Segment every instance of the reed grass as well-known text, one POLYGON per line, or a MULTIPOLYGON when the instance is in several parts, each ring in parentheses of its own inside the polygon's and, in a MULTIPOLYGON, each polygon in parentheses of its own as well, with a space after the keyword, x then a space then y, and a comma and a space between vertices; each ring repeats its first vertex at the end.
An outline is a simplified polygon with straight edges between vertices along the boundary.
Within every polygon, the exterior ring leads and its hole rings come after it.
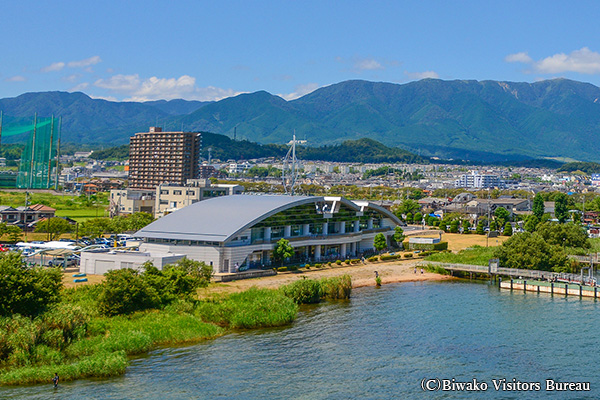
POLYGON ((290 323, 296 318, 298 307, 293 300, 285 296, 282 292, 278 290, 252 288, 246 291, 199 302, 194 313, 205 321, 231 328, 254 328, 280 326, 290 323))
POLYGON ((42 383, 50 383, 55 371, 59 374, 61 381, 68 381, 90 377, 108 377, 122 375, 125 371, 128 362, 126 353, 123 351, 109 353, 105 352, 92 355, 73 363, 54 364, 46 365, 30 366, 7 371, 0 376, 0 384, 5 385, 14 385, 42 383))
POLYGON ((320 280, 321 292, 321 296, 326 299, 349 299, 351 294, 352 289, 352 285, 351 276, 347 274, 343 274, 345 275, 335 277, 327 278, 323 278, 320 280))

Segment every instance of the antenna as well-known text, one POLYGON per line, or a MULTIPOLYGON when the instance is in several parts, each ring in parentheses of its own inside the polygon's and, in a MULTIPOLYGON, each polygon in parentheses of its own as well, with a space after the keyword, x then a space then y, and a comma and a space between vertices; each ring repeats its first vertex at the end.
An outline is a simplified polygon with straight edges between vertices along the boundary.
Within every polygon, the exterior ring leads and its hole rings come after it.
POLYGON ((211 153, 212 149, 210 146, 208 149, 208 165, 211 165, 211 153))
POLYGON ((296 167, 297 160, 296 155, 296 142, 297 144, 296 136, 294 130, 293 138, 291 142, 291 146, 286 155, 283 161, 283 166, 282 177, 284 189, 285 193, 293 196, 295 191, 296 181, 298 177, 298 171, 296 167))
POLYGON ((233 140, 236 141, 237 133, 237 126, 235 126, 234 129, 234 133, 233 140))

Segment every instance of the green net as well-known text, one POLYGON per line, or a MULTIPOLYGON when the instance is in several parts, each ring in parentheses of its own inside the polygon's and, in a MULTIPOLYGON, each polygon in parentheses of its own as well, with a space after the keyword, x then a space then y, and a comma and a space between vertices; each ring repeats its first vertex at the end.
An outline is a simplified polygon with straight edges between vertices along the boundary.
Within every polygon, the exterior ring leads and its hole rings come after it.
POLYGON ((22 154, 16 181, 16 188, 40 189, 54 187, 54 169, 56 166, 55 158, 56 154, 56 144, 58 137, 58 119, 52 118, 37 118, 33 124, 8 127, 2 129, 2 137, 24 134, 29 132, 29 136, 22 154))

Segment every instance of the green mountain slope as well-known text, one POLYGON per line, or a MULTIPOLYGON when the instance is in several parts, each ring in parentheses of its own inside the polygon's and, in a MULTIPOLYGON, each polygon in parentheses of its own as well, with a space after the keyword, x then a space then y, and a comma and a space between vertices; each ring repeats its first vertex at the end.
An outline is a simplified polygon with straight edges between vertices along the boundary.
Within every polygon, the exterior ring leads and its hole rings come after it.
POLYGON ((331 145, 348 140, 370 138, 389 146, 398 147, 425 155, 445 158, 496 161, 546 157, 567 157, 588 161, 600 161, 600 88, 590 84, 563 79, 527 83, 425 79, 405 84, 359 81, 348 81, 321 88, 296 100, 288 101, 263 91, 238 96, 207 104, 180 100, 167 102, 121 103, 92 99, 81 93, 30 93, 11 99, 0 99, 0 110, 10 117, 31 117, 35 111, 44 117, 53 114, 63 116, 63 139, 83 143, 97 142, 126 143, 130 135, 156 124, 174 130, 208 131, 250 141, 261 143, 287 143, 295 132, 298 139, 306 139, 309 146, 331 145))

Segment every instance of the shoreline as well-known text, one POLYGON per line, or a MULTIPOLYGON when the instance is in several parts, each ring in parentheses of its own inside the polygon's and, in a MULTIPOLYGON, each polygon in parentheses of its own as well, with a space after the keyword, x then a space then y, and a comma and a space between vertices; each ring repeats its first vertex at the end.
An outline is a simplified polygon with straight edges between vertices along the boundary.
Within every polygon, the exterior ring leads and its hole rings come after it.
POLYGON ((372 263, 344 266, 329 267, 320 269, 316 268, 297 272, 286 272, 271 276, 217 283, 206 288, 199 290, 199 298, 204 298, 216 294, 225 294, 243 291, 253 287, 275 289, 303 278, 312 279, 335 277, 347 274, 351 276, 353 288, 376 286, 375 279, 375 271, 377 271, 382 280, 382 285, 395 283, 429 281, 444 281, 458 279, 448 275, 442 275, 424 271, 422 275, 418 266, 416 275, 414 269, 419 260, 395 260, 388 262, 372 263))

